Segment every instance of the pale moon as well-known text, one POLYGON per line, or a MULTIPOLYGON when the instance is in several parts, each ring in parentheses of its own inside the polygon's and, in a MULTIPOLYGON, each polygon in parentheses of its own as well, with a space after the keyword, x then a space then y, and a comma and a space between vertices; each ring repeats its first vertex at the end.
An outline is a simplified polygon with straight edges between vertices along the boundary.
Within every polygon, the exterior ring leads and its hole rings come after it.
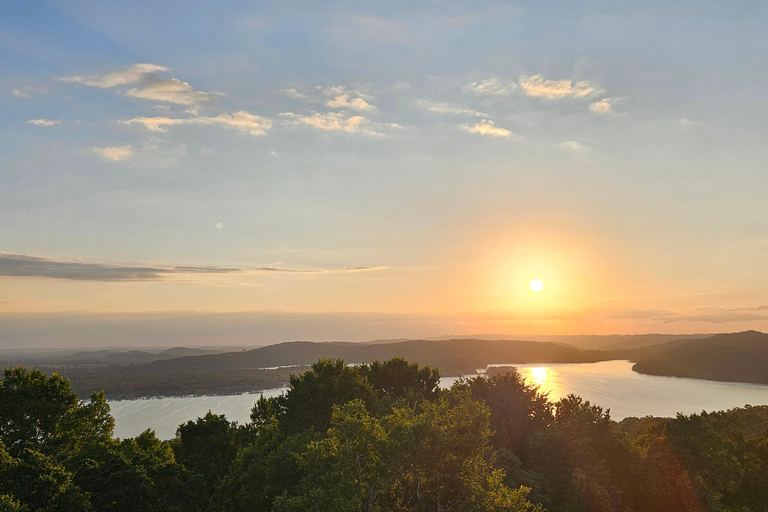
POLYGON ((537 293, 542 291, 544 286, 544 284, 542 280, 538 278, 534 278, 529 282, 529 286, 530 290, 537 293))

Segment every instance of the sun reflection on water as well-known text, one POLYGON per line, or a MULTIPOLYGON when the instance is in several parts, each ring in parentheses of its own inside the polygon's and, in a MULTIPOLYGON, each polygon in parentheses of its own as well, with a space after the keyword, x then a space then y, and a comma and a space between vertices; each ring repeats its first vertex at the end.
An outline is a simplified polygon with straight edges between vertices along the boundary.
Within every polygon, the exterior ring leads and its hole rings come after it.
POLYGON ((550 398, 558 399, 560 396, 558 383, 559 379, 557 378, 556 371, 549 367, 541 366, 534 367, 520 367, 518 370, 527 383, 534 385, 539 387, 539 392, 545 394, 549 394, 550 398))
POLYGON ((531 367, 530 370, 530 375, 531 379, 536 385, 543 386, 547 382, 548 378, 548 367, 531 367))

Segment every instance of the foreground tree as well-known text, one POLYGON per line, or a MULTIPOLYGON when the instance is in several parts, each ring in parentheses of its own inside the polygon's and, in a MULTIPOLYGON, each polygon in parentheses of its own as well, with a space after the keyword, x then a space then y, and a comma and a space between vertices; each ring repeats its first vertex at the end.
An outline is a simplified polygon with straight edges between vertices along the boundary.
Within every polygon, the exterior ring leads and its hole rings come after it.
POLYGON ((380 419, 376 418, 367 411, 363 402, 359 400, 334 408, 332 426, 324 439, 311 443, 300 459, 306 474, 294 495, 285 494, 276 500, 274 511, 334 511, 447 510, 484 512, 537 510, 525 497, 528 489, 511 490, 503 482, 503 472, 493 467, 493 453, 487 443, 490 435, 488 410, 483 404, 465 398, 453 406, 443 399, 435 403, 426 402, 423 412, 418 413, 411 409, 398 409, 380 419))

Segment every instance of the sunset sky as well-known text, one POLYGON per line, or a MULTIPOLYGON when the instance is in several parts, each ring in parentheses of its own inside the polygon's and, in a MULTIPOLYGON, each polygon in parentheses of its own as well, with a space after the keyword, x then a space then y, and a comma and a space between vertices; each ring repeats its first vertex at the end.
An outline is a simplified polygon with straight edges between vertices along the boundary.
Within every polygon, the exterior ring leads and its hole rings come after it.
POLYGON ((316 2, 10 1, 0 7, 0 348, 30 344, 246 343, 293 340, 365 339, 483 333, 536 334, 678 333, 768 330, 768 57, 768 5, 757 2, 316 2), (528 285, 534 277, 543 280, 544 290, 535 294, 528 285))

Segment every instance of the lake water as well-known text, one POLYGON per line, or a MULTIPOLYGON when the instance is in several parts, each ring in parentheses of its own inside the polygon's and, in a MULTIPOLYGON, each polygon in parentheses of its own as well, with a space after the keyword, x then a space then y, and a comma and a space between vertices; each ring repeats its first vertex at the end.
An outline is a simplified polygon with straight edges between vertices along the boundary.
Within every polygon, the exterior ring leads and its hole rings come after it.
MULTIPOLYGON (((650 376, 631 372, 632 363, 627 361, 607 361, 598 363, 580 364, 515 365, 525 378, 536 384, 554 400, 572 393, 610 410, 612 419, 619 420, 631 416, 673 416, 678 412, 687 413, 721 410, 750 405, 768 405, 768 385, 717 382, 682 378, 650 376)), ((206 414, 209 410, 217 414, 225 414, 228 419, 244 423, 249 420, 250 410, 261 393, 251 393, 238 395, 109 401, 116 422, 115 435, 122 438, 135 436, 148 428, 154 429, 158 437, 165 439, 172 438, 178 425, 206 414)), ((284 388, 263 391, 265 396, 275 396, 283 392, 284 388)), ((457 378, 442 378, 440 386, 449 387, 457 378)))

